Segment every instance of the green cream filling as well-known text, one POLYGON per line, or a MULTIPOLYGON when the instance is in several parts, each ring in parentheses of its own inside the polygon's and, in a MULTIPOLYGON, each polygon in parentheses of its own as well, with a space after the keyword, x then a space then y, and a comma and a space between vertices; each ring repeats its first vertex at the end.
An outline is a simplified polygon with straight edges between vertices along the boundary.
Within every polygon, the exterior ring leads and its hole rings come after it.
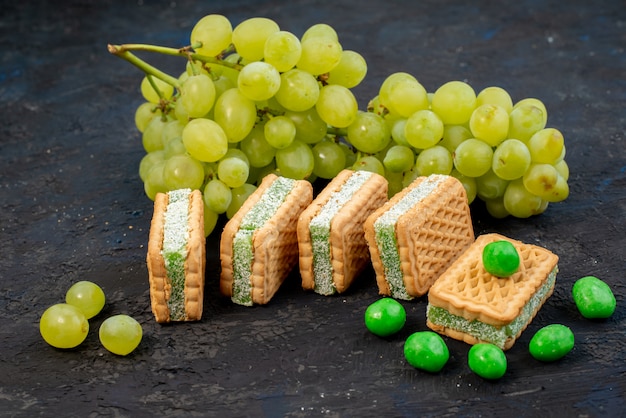
POLYGON ((401 263, 395 231, 395 227, 398 219, 412 207, 420 201, 427 197, 432 191, 436 189, 441 182, 445 180, 447 176, 441 175, 431 175, 410 191, 374 222, 375 241, 378 248, 382 263, 385 277, 390 289, 391 296, 396 299, 409 300, 414 299, 407 292, 401 267, 401 263))
POLYGON ((295 180, 279 176, 262 195, 257 203, 244 216, 233 241, 233 275, 234 275, 231 301, 240 305, 253 306, 252 295, 251 271, 254 256, 253 243, 253 235, 255 231, 263 226, 276 212, 295 185, 295 180))
POLYGON ((328 200, 320 210, 318 214, 311 220, 309 227, 312 245, 313 259, 314 289, 316 293, 323 295, 330 295, 336 293, 336 288, 333 279, 333 275, 330 239, 330 229, 333 218, 372 175, 372 172, 362 171, 355 171, 347 180, 338 191, 331 194, 328 200))
POLYGON ((489 342, 502 348, 508 338, 516 336, 527 324, 530 320, 533 314, 546 298, 550 290, 554 285, 558 269, 556 266, 548 277, 546 281, 524 306, 520 315, 513 320, 510 324, 504 326, 498 327, 477 320, 469 321, 463 317, 452 314, 443 308, 434 306, 429 304, 427 308, 427 319, 434 324, 459 331, 470 335, 482 341, 489 342))
POLYGON ((166 276, 169 278, 171 287, 170 294, 167 304, 170 314, 170 319, 174 321, 183 320, 185 317, 185 298, 184 294, 185 282, 185 273, 184 264, 187 257, 187 244, 189 237, 189 230, 188 226, 190 189, 181 189, 168 192, 168 203, 164 216, 164 228, 163 247, 161 252, 164 259, 166 271, 166 276))

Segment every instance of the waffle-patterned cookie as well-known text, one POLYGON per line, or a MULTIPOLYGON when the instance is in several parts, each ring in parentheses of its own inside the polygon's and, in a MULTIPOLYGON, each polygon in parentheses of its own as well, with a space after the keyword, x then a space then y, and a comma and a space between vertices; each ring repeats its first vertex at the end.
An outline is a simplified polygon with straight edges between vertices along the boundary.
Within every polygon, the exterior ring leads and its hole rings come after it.
POLYGON ((220 279, 220 289, 223 294, 230 297, 235 303, 247 306, 258 304, 267 304, 298 262, 297 224, 298 218, 302 212, 312 201, 312 186, 307 180, 294 180, 270 174, 263 179, 260 185, 225 226, 221 236, 220 249, 221 270, 220 279))
POLYGON ((432 330, 469 343, 490 342, 505 350, 511 347, 534 317, 553 291, 556 279, 558 257, 547 249, 508 238, 498 234, 486 234, 477 238, 467 251, 453 263, 431 288, 428 295, 427 324, 432 330), (501 240, 507 240, 514 244, 520 257, 520 266, 517 272, 507 278, 500 278, 492 275, 485 270, 482 261, 483 248, 489 243, 501 240))
POLYGON ((364 237, 363 224, 367 216, 387 201, 388 182, 384 177, 375 173, 361 171, 343 170, 325 187, 302 214, 298 222, 299 264, 303 288, 324 295, 329 295, 346 291, 357 276, 365 267, 370 259, 368 247, 364 237))
POLYGON ((151 223, 146 261, 149 275, 151 308, 157 322, 162 323, 174 321, 192 321, 201 319, 203 307, 206 256, 204 228, 204 206, 202 196, 199 190, 182 189, 165 193, 159 193, 155 196, 153 217, 151 223))
POLYGON ((364 225, 365 235, 368 244, 380 294, 407 300, 426 294, 433 283, 446 269, 474 240, 474 234, 466 192, 461 183, 454 177, 442 175, 433 175, 426 177, 419 177, 403 190, 395 195, 390 200, 368 217, 364 225))

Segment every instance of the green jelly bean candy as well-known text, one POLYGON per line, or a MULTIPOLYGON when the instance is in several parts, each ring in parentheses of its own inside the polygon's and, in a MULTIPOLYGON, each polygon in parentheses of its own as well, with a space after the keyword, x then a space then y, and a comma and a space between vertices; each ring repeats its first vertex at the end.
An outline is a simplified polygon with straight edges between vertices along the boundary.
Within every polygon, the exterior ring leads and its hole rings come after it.
POLYGON ((414 333, 407 338, 404 345, 404 355, 409 364, 416 368, 431 372, 439 372, 447 362, 449 358, 449 351, 442 337, 438 334, 432 331, 422 331, 414 333))
POLYGON ((507 360, 503 350, 495 345, 488 343, 479 343, 472 346, 468 353, 468 365, 473 372, 483 378, 493 380, 501 378, 505 373, 507 369, 507 360))
POLYGON ((616 308, 616 299, 610 287, 603 281, 593 276, 587 276, 577 280, 573 286, 572 291, 573 298, 578 309, 583 316, 590 319, 597 318, 608 318, 613 314, 616 308))
POLYGON ((397 300, 390 298, 382 298, 368 306, 365 313, 365 324, 369 331, 376 335, 383 337, 393 335, 402 329, 406 321, 406 312, 403 306, 397 300))
POLYGON ((511 242, 504 240, 492 242, 484 246, 482 257, 484 267, 487 272, 498 277, 509 277, 518 270, 520 263, 520 257, 515 247, 511 242))
POLYGON ((539 329, 532 338, 529 344, 529 349, 530 353, 535 359, 546 362, 554 361, 563 357, 573 349, 574 345, 574 334, 568 327, 560 324, 552 324, 539 329))

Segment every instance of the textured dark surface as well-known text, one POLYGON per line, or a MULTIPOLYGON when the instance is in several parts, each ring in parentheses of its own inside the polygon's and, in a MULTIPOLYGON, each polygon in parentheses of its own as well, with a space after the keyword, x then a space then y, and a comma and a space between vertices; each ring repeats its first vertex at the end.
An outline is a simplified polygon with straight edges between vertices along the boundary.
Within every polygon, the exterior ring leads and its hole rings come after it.
MULTIPOLYGON (((505 7, 496 2, 305 1, 119 2, 93 0, 81 2, 2 2, 0 24, 0 288, 0 416, 269 416, 495 416, 620 416, 626 409, 626 250, 626 168, 624 103, 626 99, 626 9, 622 1, 577 2, 518 1, 505 7), (250 16, 268 16, 299 36, 312 23, 327 22, 338 31, 343 47, 361 52, 369 63, 368 77, 355 91, 363 109, 386 75, 399 70, 413 73, 430 92, 448 80, 467 80, 477 91, 492 84, 506 88, 514 99, 540 97, 549 109, 549 125, 561 129, 566 139, 571 191, 568 201, 550 206, 544 215, 525 220, 489 218, 478 203, 472 210, 476 233, 497 232, 551 249, 561 257, 556 291, 507 356, 510 368, 502 379, 491 383, 473 374, 466 365, 468 345, 446 338, 452 357, 441 373, 431 374, 412 369, 403 358, 402 346, 409 333, 425 329, 425 298, 406 303, 408 322, 401 334, 388 339, 376 338, 363 327, 363 310, 379 297, 371 270, 343 297, 323 297, 300 290, 299 277, 294 274, 267 307, 239 307, 217 295, 218 261, 217 233, 209 238, 206 306, 202 322, 164 326, 156 324, 150 311, 145 256, 152 204, 145 196, 136 170, 144 152, 133 122, 134 109, 142 102, 138 88, 142 73, 107 52, 106 43, 149 43, 183 47, 196 20, 208 13, 222 13, 236 23, 250 16), (69 285, 82 278, 100 283, 109 299, 103 312, 92 320, 88 339, 76 349, 64 351, 49 347, 39 335, 38 321, 45 308, 62 300, 69 285), (615 292, 619 306, 612 318, 596 322, 581 318, 570 296, 575 279, 592 274, 604 279, 615 292), (115 313, 129 313, 142 323, 145 337, 137 350, 126 358, 112 355, 99 344, 97 330, 102 320, 115 313), (551 323, 564 323, 575 332, 576 344, 572 352, 556 363, 544 364, 532 359, 526 346, 535 331, 551 323)), ((175 75, 183 70, 181 59, 155 57, 150 60, 175 75)))

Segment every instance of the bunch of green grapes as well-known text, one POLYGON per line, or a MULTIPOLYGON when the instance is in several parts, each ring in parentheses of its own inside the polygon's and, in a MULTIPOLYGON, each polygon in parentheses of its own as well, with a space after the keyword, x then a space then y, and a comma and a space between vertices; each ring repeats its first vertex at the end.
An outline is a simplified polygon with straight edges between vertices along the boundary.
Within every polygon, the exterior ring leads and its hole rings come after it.
POLYGON ((477 197, 485 202, 486 208, 493 217, 502 218, 511 215, 522 219, 544 212, 550 203, 565 200, 569 194, 569 169, 565 159, 564 137, 558 129, 547 127, 547 113, 545 105, 537 98, 526 98, 514 104, 508 92, 499 87, 488 87, 477 94, 469 84, 459 81, 451 81, 442 85, 433 93, 428 93, 412 74, 394 73, 386 78, 379 89, 379 94, 370 101, 367 112, 381 116, 387 125, 391 134, 378 140, 363 136, 370 131, 349 126, 347 138, 357 150, 370 153, 376 157, 377 170, 385 175, 390 182, 390 190, 396 193, 418 176, 425 176, 436 173, 455 176, 464 184, 470 203, 477 197))
MULTIPOLYGON (((208 15, 199 20, 191 32, 190 43, 194 53, 178 80, 177 88, 156 77, 146 75, 142 81, 141 90, 146 102, 139 106, 135 115, 146 153, 140 164, 139 171, 147 196, 154 200, 156 193, 187 187, 203 191, 205 207, 205 235, 211 234, 220 215, 231 217, 254 190, 263 177, 272 172, 295 179, 332 178, 344 168, 352 166, 356 160, 355 150, 339 135, 329 134, 330 129, 344 130, 368 114, 360 114, 355 96, 350 89, 358 85, 366 75, 368 65, 360 54, 343 48, 334 29, 324 23, 311 26, 300 38, 290 32, 283 30, 271 19, 256 17, 245 20, 233 28, 229 20, 222 15, 208 15)), ((382 135, 389 133, 381 118, 376 124, 382 135)))

